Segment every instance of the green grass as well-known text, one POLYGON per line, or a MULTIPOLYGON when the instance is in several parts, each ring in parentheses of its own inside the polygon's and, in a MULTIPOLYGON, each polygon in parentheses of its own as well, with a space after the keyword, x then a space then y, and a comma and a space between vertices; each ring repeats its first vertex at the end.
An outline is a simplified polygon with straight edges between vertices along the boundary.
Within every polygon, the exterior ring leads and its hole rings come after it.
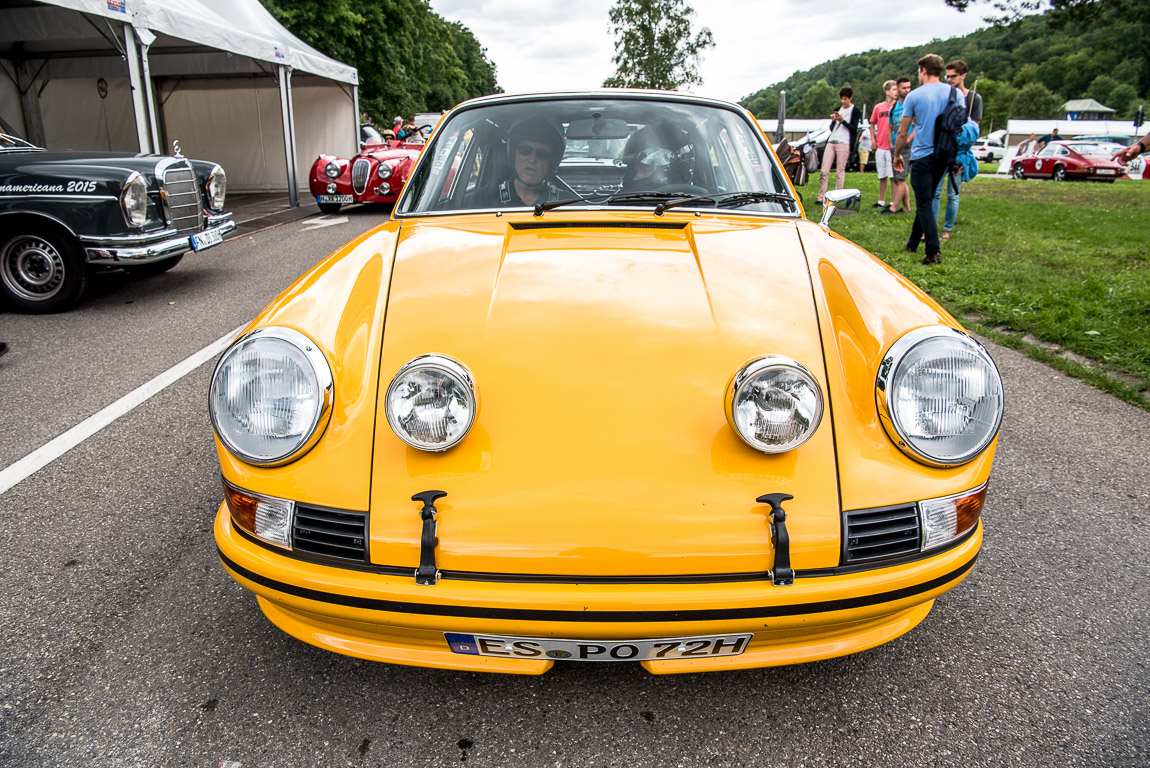
POLYGON ((1051 364, 1143 408, 1150 409, 1150 182, 1123 180, 1113 183, 1022 181, 981 175, 963 185, 960 209, 951 240, 943 245, 943 264, 923 267, 919 262, 926 249, 920 248, 917 257, 903 251, 912 224, 911 215, 877 216, 872 205, 877 198, 878 179, 872 174, 848 174, 846 186, 863 190, 861 214, 833 219, 832 228, 858 243, 927 291, 971 330, 1051 364))

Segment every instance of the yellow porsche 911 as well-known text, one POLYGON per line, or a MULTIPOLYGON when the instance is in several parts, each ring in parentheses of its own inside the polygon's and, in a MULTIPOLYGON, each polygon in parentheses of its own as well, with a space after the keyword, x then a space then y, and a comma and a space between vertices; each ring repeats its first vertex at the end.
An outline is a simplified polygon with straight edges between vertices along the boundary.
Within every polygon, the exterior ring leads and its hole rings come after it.
POLYGON ((588 93, 490 97, 466 102, 442 118, 388 220, 321 262, 269 305, 222 356, 211 380, 210 407, 224 482, 214 534, 223 565, 279 628, 309 644, 369 660, 454 669, 538 675, 558 661, 633 661, 658 674, 793 664, 858 652, 899 637, 924 619, 936 599, 970 574, 982 542, 981 513, 1003 408, 1002 381, 988 353, 930 298, 872 256, 827 229, 832 216, 858 207, 858 191, 831 192, 820 223, 812 222, 751 115, 731 104, 673 93, 606 91, 588 93))

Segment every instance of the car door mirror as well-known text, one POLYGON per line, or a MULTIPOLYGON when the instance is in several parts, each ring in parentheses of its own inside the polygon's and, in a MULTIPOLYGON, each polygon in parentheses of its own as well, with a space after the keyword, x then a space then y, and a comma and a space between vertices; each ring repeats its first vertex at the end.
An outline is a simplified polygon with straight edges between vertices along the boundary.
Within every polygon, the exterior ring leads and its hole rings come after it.
POLYGON ((857 189, 841 189, 827 192, 824 197, 825 203, 819 224, 828 230, 831 217, 857 214, 861 201, 861 191, 857 189))

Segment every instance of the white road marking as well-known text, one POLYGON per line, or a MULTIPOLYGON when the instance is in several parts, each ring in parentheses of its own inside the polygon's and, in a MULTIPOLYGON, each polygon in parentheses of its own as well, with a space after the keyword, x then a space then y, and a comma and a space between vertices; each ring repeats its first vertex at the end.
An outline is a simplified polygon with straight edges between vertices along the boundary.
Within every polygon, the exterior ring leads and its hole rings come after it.
POLYGON ((136 389, 21 459, 0 471, 0 495, 149 399, 216 356, 226 348, 242 330, 242 325, 136 389))
POLYGON ((321 216, 316 219, 314 223, 304 227, 299 231, 307 231, 348 223, 348 216, 332 217, 334 216, 321 216))

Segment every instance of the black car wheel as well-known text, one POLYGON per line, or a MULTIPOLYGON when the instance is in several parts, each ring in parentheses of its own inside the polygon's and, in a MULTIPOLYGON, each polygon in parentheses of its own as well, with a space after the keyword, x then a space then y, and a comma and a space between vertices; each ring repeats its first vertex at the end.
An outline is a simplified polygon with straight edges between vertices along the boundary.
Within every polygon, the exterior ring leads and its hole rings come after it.
POLYGON ((1013 166, 1012 174, 1013 178, 1021 180, 1025 178, 1025 174, 1021 163, 1018 163, 1013 166))
POLYGON ((1059 182, 1066 181, 1067 177, 1067 173, 1065 167, 1061 165, 1058 165, 1054 168, 1052 177, 1053 181, 1059 182))
POLYGON ((155 262, 133 266, 127 266, 123 268, 132 276, 146 277, 161 274, 175 267, 183 259, 183 254, 155 262))
POLYGON ((21 232, 0 234, 0 288, 9 303, 19 310, 32 313, 49 313, 63 311, 79 302, 89 286, 89 272, 78 245, 70 236, 49 227, 27 227, 21 232))
POLYGON ((329 215, 338 213, 342 205, 338 203, 318 203, 318 206, 321 212, 329 215))

